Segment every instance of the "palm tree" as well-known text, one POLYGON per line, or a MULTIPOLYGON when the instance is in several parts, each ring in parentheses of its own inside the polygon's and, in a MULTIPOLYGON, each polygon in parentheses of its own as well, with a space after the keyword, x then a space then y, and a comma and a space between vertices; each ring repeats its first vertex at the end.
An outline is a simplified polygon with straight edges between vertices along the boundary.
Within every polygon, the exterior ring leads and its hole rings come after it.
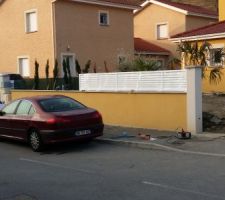
MULTIPOLYGON (((178 47, 177 52, 178 50, 181 54, 181 58, 184 66, 201 66, 202 68, 202 77, 207 79, 206 74, 207 69, 208 71, 209 63, 209 59, 210 50, 212 49, 212 45, 209 42, 205 41, 200 44, 198 41, 194 42, 190 42, 184 41, 179 44, 178 47)), ((215 67, 211 69, 209 75, 209 79, 210 83, 218 84, 221 80, 222 76, 221 65, 216 65, 218 66, 212 66, 215 67)), ((221 53, 219 54, 218 52, 217 57, 217 59, 221 61, 224 56, 224 52, 221 48, 221 53)))

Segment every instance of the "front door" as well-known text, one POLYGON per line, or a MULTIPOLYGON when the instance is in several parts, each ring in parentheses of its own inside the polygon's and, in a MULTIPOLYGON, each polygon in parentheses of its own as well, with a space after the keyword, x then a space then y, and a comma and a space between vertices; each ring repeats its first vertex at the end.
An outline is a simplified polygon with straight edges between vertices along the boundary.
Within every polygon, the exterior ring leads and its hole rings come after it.
POLYGON ((75 55, 73 54, 63 54, 62 57, 62 77, 64 76, 63 65, 63 61, 69 62, 70 71, 71 73, 71 77, 75 77, 76 76, 75 61, 75 55))

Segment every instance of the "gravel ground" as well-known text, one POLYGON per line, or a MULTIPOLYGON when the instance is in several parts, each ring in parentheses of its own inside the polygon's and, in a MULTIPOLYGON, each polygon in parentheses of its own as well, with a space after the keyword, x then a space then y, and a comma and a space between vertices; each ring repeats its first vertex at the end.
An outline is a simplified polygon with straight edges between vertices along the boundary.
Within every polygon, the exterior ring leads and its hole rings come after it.
POLYGON ((204 94, 203 97, 203 127, 204 131, 208 132, 225 133, 225 94, 204 94))

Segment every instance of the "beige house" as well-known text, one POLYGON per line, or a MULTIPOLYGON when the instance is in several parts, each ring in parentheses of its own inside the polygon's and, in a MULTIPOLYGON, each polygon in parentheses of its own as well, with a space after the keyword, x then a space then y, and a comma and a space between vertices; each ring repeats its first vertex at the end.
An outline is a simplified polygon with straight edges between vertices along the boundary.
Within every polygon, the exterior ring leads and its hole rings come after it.
POLYGON ((63 71, 61 65, 64 58, 69 57, 72 75, 76 77, 75 62, 77 58, 82 68, 89 59, 92 61, 92 68, 95 64, 98 71, 105 71, 104 60, 107 64, 109 71, 117 69, 119 58, 124 56, 126 52, 133 52, 134 48, 133 36, 133 10, 139 8, 135 0, 97 0, 93 1, 87 0, 0 0, 0 68, 0 72, 16 72, 25 77, 33 77, 34 73, 34 63, 36 59, 40 65, 40 76, 45 77, 45 66, 48 58, 49 60, 51 77, 55 58, 59 61, 60 73, 62 77, 63 71))
MULTIPOLYGON (((142 4, 142 8, 140 10, 136 10, 134 16, 134 34, 136 38, 140 38, 146 41, 159 46, 171 52, 169 60, 174 57, 178 57, 177 45, 172 42, 168 40, 171 36, 181 32, 187 31, 196 28, 218 21, 218 16, 217 12, 206 9, 202 7, 180 3, 173 2, 166 0, 147 0, 142 4)), ((168 64, 168 56, 164 56, 163 63, 168 64)))

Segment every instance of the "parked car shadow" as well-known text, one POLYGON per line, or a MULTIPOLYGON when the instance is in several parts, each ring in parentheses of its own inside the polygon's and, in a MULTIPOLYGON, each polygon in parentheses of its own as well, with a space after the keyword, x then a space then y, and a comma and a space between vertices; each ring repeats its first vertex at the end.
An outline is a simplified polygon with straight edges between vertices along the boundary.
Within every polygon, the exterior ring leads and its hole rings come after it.
POLYGON ((42 155, 50 154, 54 154, 59 155, 74 152, 93 151, 94 148, 98 148, 99 147, 99 143, 95 142, 94 140, 90 140, 90 141, 81 141, 61 143, 54 144, 46 146, 44 150, 41 152, 39 153, 42 155))
MULTIPOLYGON (((92 149, 98 148, 101 144, 97 142, 94 140, 91 140, 87 141, 81 141, 69 142, 53 144, 45 146, 45 148, 40 152, 34 152, 34 153, 42 155, 53 154, 58 155, 75 152, 92 151, 94 150, 92 149)), ((4 143, 5 144, 10 145, 17 150, 17 148, 21 148, 21 150, 25 150, 24 149, 31 151, 29 152, 33 152, 29 145, 28 144, 24 142, 11 140, 4 138, 0 138, 0 143, 4 143)))

